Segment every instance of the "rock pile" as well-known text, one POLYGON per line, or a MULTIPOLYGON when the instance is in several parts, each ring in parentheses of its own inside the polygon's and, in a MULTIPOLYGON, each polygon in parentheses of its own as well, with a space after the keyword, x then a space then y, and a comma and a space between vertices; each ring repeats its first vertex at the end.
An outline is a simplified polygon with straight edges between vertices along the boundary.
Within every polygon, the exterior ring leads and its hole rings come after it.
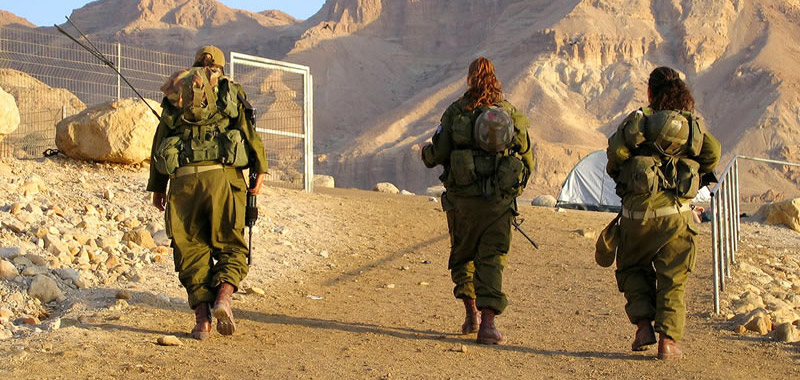
POLYGON ((800 234, 783 227, 776 227, 750 222, 742 223, 742 239, 737 257, 737 263, 732 266, 733 276, 728 289, 723 295, 722 306, 723 315, 731 322, 731 328, 738 333, 755 334, 765 336, 769 334, 775 340, 787 342, 797 341, 799 334, 796 326, 800 325, 800 252, 784 247, 797 247, 800 243, 800 234))
POLYGON ((42 328, 55 322, 47 319, 50 314, 69 303, 69 297, 75 290, 98 285, 108 286, 120 282, 142 282, 141 268, 152 263, 162 261, 170 252, 169 243, 159 216, 147 202, 142 181, 129 178, 132 169, 65 160, 57 158, 32 161, 0 161, 0 167, 13 175, 0 177, 0 192, 7 195, 0 203, 0 333, 0 339, 42 328), (65 172, 67 168, 80 174, 72 177, 57 175, 42 177, 31 174, 29 166, 37 166, 37 173, 65 172), (97 168, 110 169, 110 173, 99 173, 97 168))

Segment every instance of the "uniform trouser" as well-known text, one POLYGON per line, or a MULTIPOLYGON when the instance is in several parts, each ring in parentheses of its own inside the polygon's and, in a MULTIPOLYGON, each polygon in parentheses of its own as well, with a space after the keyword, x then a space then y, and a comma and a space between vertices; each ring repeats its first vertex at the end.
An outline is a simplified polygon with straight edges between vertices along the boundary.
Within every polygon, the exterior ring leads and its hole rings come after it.
POLYGON ((216 299, 216 288, 225 281, 237 288, 248 272, 247 257, 248 249, 244 237, 244 215, 246 203, 246 184, 240 171, 230 167, 213 170, 178 177, 171 179, 166 214, 166 228, 172 240, 175 268, 179 275, 180 282, 186 289, 190 306, 194 308, 201 303, 212 303, 216 299))
POLYGON ((451 278, 455 285, 453 292, 455 297, 476 299, 476 305, 478 309, 490 308, 500 315, 509 303, 502 289, 502 276, 511 242, 512 201, 488 201, 480 197, 457 197, 444 194, 442 202, 446 212, 451 242, 451 250, 448 267, 451 272, 451 278))
POLYGON ((688 273, 693 269, 695 258, 695 249, 694 238, 696 232, 690 211, 685 213, 652 218, 645 221, 625 218, 620 219, 620 243, 618 248, 616 278, 619 289, 624 295, 627 301, 625 309, 631 323, 635 324, 641 320, 655 321, 655 330, 677 341, 683 338, 686 316, 685 287, 688 280, 688 273))

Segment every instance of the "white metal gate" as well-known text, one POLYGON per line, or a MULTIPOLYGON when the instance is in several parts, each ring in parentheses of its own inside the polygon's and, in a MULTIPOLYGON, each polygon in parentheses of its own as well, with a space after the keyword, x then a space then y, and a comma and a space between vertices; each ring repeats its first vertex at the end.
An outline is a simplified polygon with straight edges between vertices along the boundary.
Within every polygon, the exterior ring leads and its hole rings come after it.
POLYGON ((313 190, 313 83, 309 67, 233 52, 230 55, 229 76, 243 86, 250 102, 256 110, 256 129, 263 141, 269 165, 269 173, 265 181, 272 185, 293 188, 303 189, 309 192, 313 190))

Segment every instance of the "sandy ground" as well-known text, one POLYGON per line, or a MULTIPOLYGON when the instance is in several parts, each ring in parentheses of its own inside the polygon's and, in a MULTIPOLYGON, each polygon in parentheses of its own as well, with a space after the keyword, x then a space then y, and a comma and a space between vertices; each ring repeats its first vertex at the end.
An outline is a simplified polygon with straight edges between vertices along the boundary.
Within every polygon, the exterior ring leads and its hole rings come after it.
POLYGON ((522 207, 523 228, 542 245, 537 251, 516 233, 504 278, 511 305, 496 321, 508 340, 503 346, 478 346, 474 335, 458 335, 463 316, 462 304, 453 298, 446 264, 449 241, 441 206, 421 196, 393 196, 354 190, 330 190, 309 194, 270 188, 259 198, 262 211, 253 268, 246 284, 263 288, 266 295, 236 294, 235 309, 239 329, 232 338, 213 334, 211 339, 201 342, 188 338, 194 318, 185 304, 165 302, 154 296, 160 293, 184 297, 168 260, 149 267, 144 282, 80 291, 58 330, 4 341, 0 346, 0 377, 10 379, 202 378, 219 379, 280 378, 450 379, 503 377, 508 378, 588 378, 656 379, 667 378, 733 379, 799 378, 800 346, 768 342, 765 338, 735 335, 724 321, 711 315, 710 229, 705 225, 699 238, 698 264, 688 288, 689 311, 684 360, 674 363, 655 360, 655 350, 639 353, 629 352, 633 329, 624 316, 622 295, 617 292, 612 269, 593 264, 593 240, 576 233, 580 229, 599 231, 613 215, 578 211, 558 212, 546 208, 522 207), (131 291, 130 307, 119 312, 108 309, 120 287, 131 291), (176 335, 184 345, 175 347, 157 346, 156 339, 166 334, 176 335))

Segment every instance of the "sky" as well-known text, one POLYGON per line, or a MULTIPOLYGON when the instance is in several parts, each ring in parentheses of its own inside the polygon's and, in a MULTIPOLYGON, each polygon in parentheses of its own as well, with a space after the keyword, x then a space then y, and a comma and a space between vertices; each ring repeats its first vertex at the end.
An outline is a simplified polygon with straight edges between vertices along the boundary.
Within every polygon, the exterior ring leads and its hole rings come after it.
MULTIPOLYGON (((65 16, 69 16, 73 9, 77 9, 92 1, 88 0, 0 0, 0 10, 8 11, 26 19, 37 26, 51 26, 55 24, 61 24, 65 22, 65 16)), ((320 9, 325 0, 216 0, 231 8, 242 9, 255 12, 278 9, 298 19, 307 19, 320 9)))

